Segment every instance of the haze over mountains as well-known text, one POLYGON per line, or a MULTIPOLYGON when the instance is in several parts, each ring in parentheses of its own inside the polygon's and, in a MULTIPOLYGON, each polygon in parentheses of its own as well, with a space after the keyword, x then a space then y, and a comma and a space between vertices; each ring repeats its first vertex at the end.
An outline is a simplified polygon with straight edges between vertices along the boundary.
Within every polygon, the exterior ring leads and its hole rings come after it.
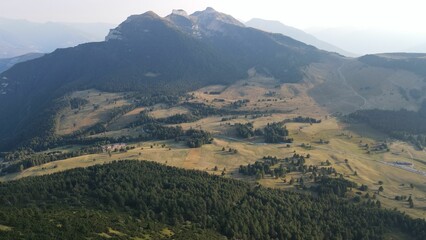
POLYGON ((21 62, 27 61, 40 57, 44 55, 43 53, 29 53, 24 55, 10 58, 0 58, 0 73, 10 68, 14 65, 21 62))
POLYGON ((0 18, 0 58, 9 58, 31 53, 48 53, 58 48, 72 47, 82 43, 88 42, 101 41, 109 30, 114 25, 103 23, 56 23, 52 22, 44 23, 37 23, 24 20, 19 20, 0 18))
MULTIPOLYGON (((367 54, 389 52, 426 52, 426 36, 415 34, 398 34, 387 31, 379 30, 357 29, 349 27, 331 28, 310 28, 303 30, 286 25, 278 21, 254 18, 249 21, 244 23, 247 26, 257 28, 269 32, 279 33, 294 38, 294 39, 327 51, 336 52, 342 55, 353 57, 367 54)), ((114 28, 114 24, 102 23, 68 23, 56 22, 38 23, 25 20, 20 20, 0 18, 0 58, 9 58, 34 52, 41 53, 47 53, 51 52, 57 48, 61 48, 75 46, 81 43, 99 41, 103 40, 109 29, 114 28)))
POLYGON ((255 18, 245 23, 246 26, 255 28, 269 32, 278 33, 294 38, 294 39, 327 51, 334 52, 338 53, 342 55, 351 57, 356 56, 356 54, 348 52, 333 45, 318 39, 314 36, 307 33, 299 29, 289 26, 285 25, 278 21, 266 20, 255 18))
POLYGON ((279 33, 293 38, 297 40, 314 46, 320 49, 332 52, 336 52, 344 56, 355 57, 367 54, 394 52, 401 52, 422 53, 426 52, 426 36, 412 33, 400 34, 389 31, 370 29, 358 29, 349 27, 331 28, 309 28, 304 31, 284 24, 278 21, 254 18, 244 24, 247 26, 260 29, 265 31, 279 33))
POLYGON ((360 55, 390 52, 419 52, 426 53, 426 35, 413 33, 396 33, 388 30, 376 29, 367 29, 348 27, 341 27, 337 28, 314 29, 316 28, 307 29, 306 31, 316 37, 329 43, 342 48, 346 50, 360 55))

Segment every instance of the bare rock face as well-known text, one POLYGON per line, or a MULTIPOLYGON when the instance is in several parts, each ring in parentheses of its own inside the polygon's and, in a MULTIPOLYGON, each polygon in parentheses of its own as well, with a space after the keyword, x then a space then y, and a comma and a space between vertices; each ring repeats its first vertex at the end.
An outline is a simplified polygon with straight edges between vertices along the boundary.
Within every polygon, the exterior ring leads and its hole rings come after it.
POLYGON ((200 38, 204 35, 210 35, 216 32, 226 32, 226 27, 232 25, 240 27, 244 27, 246 26, 231 16, 223 13, 218 12, 210 7, 203 11, 198 11, 190 15, 189 15, 183 10, 173 10, 172 14, 168 15, 166 18, 180 28, 181 30, 200 38))
POLYGON ((186 11, 185 11, 181 9, 177 9, 176 11, 176 9, 172 11, 173 16, 174 15, 178 15, 189 18, 189 16, 186 11))
POLYGON ((105 37, 105 41, 116 40, 122 40, 131 38, 135 35, 144 32, 149 32, 149 28, 151 28, 150 23, 155 22, 165 22, 165 20, 153 12, 149 11, 142 14, 129 16, 125 21, 115 28, 110 30, 109 34, 105 37))

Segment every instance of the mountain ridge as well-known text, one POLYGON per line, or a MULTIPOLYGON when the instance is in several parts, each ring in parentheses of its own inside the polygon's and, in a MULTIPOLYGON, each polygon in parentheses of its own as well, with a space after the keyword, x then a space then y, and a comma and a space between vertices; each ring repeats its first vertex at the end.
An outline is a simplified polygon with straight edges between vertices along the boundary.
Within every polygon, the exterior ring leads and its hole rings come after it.
POLYGON ((339 53, 339 54, 350 57, 355 57, 358 55, 347 51, 333 45, 327 42, 320 40, 314 36, 301 30, 284 24, 278 21, 272 20, 266 20, 257 18, 253 18, 245 23, 246 26, 256 28, 264 31, 278 33, 294 38, 294 39, 327 51, 339 53))
POLYGON ((25 20, 0 18, 0 58, 10 58, 33 52, 49 53, 53 51, 57 48, 71 47, 86 42, 90 42, 102 40, 106 33, 106 30, 110 28, 111 24, 99 23, 73 23, 51 22, 42 23, 32 22, 25 20))
POLYGON ((27 61, 40 57, 44 55, 43 53, 29 53, 27 54, 15 57, 9 58, 0 58, 0 73, 3 72, 12 67, 12 66, 21 62, 27 61))

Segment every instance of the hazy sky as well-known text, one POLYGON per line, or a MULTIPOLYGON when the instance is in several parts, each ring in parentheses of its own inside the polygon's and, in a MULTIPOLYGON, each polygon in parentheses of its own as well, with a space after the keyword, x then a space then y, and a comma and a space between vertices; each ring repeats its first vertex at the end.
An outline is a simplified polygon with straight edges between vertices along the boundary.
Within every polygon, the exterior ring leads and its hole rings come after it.
POLYGON ((426 33, 424 25, 426 21, 425 4, 423 0, 308 0, 247 0, 243 1, 237 0, 143 0, 0 0, 0 17, 25 19, 42 22, 49 21, 76 22, 105 22, 118 24, 131 14, 137 14, 152 10, 162 16, 167 15, 173 9, 181 8, 190 13, 194 11, 205 9, 208 5, 219 11, 230 14, 241 20, 246 21, 254 17, 278 20, 288 25, 304 29, 312 27, 328 27, 349 26, 363 28, 378 28, 400 32, 418 32, 426 33))
POLYGON ((260 18, 270 20, 277 20, 287 25, 301 29, 313 34, 319 38, 353 53, 362 54, 380 52, 394 52, 403 51, 426 52, 426 13, 426 1, 422 0, 243 0, 126 0, 0 0, 0 18, 26 19, 31 21, 42 22, 52 21, 57 22, 103 22, 117 25, 133 14, 140 14, 151 10, 162 16, 166 16, 174 9, 185 9, 189 14, 210 6, 221 12, 229 14, 242 21, 247 21, 253 18, 260 18))

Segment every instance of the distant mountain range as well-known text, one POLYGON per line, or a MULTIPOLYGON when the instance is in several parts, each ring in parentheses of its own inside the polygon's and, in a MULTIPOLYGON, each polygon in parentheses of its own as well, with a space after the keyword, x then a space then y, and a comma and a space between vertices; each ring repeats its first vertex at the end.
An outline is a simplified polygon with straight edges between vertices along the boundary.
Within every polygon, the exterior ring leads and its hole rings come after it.
POLYGON ((246 26, 256 28, 265 31, 269 32, 278 33, 288 36, 297 40, 316 47, 319 49, 325 50, 331 52, 335 52, 345 56, 355 57, 357 54, 351 53, 333 45, 324 41, 320 40, 314 36, 294 27, 288 26, 278 21, 258 19, 259 18, 255 18, 245 23, 246 26))
POLYGON ((426 52, 426 35, 422 35, 411 33, 397 33, 380 29, 361 29, 346 27, 338 27, 340 28, 316 29, 307 29, 306 31, 310 34, 329 43, 349 51, 360 55, 391 52, 426 52))
POLYGON ((4 72, 5 71, 13 66, 18 63, 28 61, 42 56, 45 54, 39 53, 29 53, 24 55, 10 58, 6 58, 0 59, 0 73, 4 72))
POLYGON ((0 18, 0 58, 9 58, 31 53, 48 53, 58 48, 72 47, 82 43, 97 41, 102 41, 108 30, 114 26, 113 25, 104 23, 56 23, 52 22, 44 23, 37 23, 24 20, 16 20, 0 18))

